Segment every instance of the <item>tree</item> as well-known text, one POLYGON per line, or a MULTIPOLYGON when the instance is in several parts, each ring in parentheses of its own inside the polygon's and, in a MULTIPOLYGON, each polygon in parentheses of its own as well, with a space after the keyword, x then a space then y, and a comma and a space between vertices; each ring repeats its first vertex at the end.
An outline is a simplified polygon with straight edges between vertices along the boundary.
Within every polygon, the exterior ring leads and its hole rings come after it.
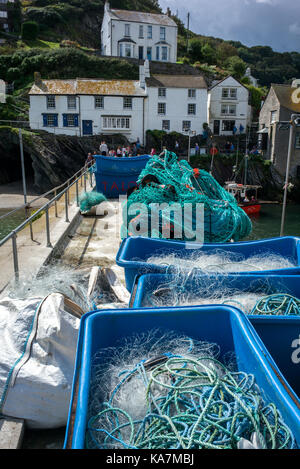
POLYGON ((202 53, 203 60, 209 64, 210 65, 214 63, 216 58, 215 50, 207 43, 205 43, 202 47, 201 51, 202 53))
POLYGON ((38 24, 34 21, 27 21, 22 24, 21 31, 21 35, 23 40, 35 40, 37 37, 39 29, 38 24))
POLYGON ((237 56, 238 55, 237 50, 235 47, 228 43, 224 42, 217 46, 217 51, 216 53, 218 62, 219 62, 221 66, 227 59, 233 56, 237 56))
POLYGON ((189 54, 192 60, 195 61, 200 61, 202 58, 202 42, 201 40, 197 38, 194 38, 189 41, 189 54))
POLYGON ((247 66, 245 62, 242 59, 237 56, 234 56, 229 58, 226 62, 226 64, 227 68, 231 75, 238 79, 242 78, 245 74, 247 66))

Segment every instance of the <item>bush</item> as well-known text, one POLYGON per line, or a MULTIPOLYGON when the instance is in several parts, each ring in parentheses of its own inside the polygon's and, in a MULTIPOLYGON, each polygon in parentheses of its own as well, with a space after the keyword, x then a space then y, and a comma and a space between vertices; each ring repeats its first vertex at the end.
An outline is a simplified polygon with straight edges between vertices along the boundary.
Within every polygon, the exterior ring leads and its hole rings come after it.
POLYGON ((16 67, 12 67, 8 69, 6 76, 7 81, 9 82, 13 82, 15 80, 20 78, 20 69, 16 67))
POLYGON ((25 40, 35 40, 37 37, 39 30, 38 24, 34 21, 27 21, 22 24, 21 33, 22 39, 25 40))

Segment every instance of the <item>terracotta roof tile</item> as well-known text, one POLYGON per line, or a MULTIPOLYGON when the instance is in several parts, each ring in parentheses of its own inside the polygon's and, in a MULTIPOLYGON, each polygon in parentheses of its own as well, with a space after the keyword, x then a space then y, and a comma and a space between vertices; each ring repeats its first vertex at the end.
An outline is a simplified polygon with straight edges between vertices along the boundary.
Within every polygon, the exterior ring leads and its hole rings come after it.
POLYGON ((129 96, 144 96, 145 92, 141 87, 140 89, 139 81, 129 80, 111 80, 89 79, 77 79, 75 80, 42 80, 41 84, 35 83, 32 87, 29 94, 32 95, 106 95, 129 96))

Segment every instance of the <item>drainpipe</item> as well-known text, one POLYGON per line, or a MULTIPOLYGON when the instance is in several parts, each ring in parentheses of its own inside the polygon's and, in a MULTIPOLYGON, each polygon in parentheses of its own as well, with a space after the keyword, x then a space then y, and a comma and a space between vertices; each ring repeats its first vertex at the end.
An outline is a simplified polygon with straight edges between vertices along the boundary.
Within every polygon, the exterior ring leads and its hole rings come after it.
POLYGON ((76 96, 78 97, 79 111, 79 135, 81 138, 82 134, 82 129, 81 114, 81 103, 80 96, 76 96))

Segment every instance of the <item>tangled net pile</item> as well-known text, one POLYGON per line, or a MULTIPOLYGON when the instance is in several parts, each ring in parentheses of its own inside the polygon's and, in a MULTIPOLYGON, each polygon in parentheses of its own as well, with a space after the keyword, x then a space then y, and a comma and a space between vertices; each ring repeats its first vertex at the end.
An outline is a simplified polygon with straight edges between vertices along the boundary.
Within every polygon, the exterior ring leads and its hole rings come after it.
POLYGON ((288 290, 285 286, 280 284, 275 288, 269 284, 267 277, 264 281, 254 281, 248 285, 246 289, 234 287, 234 283, 237 278, 233 276, 229 281, 229 276, 222 276, 221 280, 217 275, 199 276, 192 271, 185 276, 181 274, 177 275, 166 276, 166 280, 162 282, 153 290, 150 285, 149 292, 147 285, 142 307, 149 307, 181 306, 196 305, 224 304, 234 306, 238 308, 248 315, 263 315, 300 316, 300 299, 290 294, 288 290))
POLYGON ((164 336, 145 352, 145 342, 149 345, 148 339, 144 335, 133 343, 127 342, 126 347, 130 346, 129 357, 124 357, 124 349, 115 350, 114 363, 107 369, 100 368, 94 377, 90 394, 90 407, 86 438, 86 448, 112 449, 230 449, 243 448, 245 443, 256 440, 256 448, 277 449, 295 448, 293 434, 283 421, 279 411, 273 403, 265 403, 253 375, 238 371, 233 371, 217 360, 217 349, 215 345, 203 342, 195 342, 186 337, 164 336), (102 395, 101 389, 108 377, 112 378, 102 395), (141 359, 141 347, 145 355, 141 359))
POLYGON ((102 202, 107 200, 105 196, 102 193, 94 191, 89 191, 91 192, 83 192, 79 198, 79 202, 80 210, 82 214, 88 213, 91 209, 93 207, 101 203, 102 202))
POLYGON ((232 239, 236 242, 249 235, 252 229, 252 224, 248 216, 238 205, 234 197, 218 184, 210 174, 203 170, 193 170, 185 160, 178 161, 176 154, 166 151, 163 157, 153 156, 141 173, 138 180, 138 189, 130 194, 123 208, 123 225, 121 229, 121 237, 125 238, 133 233, 137 234, 139 227, 143 226, 139 235, 148 237, 181 239, 188 241, 195 241, 195 221, 199 215, 199 203, 204 205, 204 242, 226 242, 232 239), (139 215, 130 213, 131 204, 143 204, 144 208, 140 209, 139 215), (192 208, 189 223, 188 216, 184 217, 185 204, 191 204, 192 208), (161 216, 159 228, 152 227, 150 218, 156 218, 161 216), (178 216, 173 214, 171 208, 178 204, 182 209, 178 216), (167 204, 168 208, 162 209, 157 208, 156 204, 167 204), (145 182, 149 176, 154 177, 156 182, 145 182))

